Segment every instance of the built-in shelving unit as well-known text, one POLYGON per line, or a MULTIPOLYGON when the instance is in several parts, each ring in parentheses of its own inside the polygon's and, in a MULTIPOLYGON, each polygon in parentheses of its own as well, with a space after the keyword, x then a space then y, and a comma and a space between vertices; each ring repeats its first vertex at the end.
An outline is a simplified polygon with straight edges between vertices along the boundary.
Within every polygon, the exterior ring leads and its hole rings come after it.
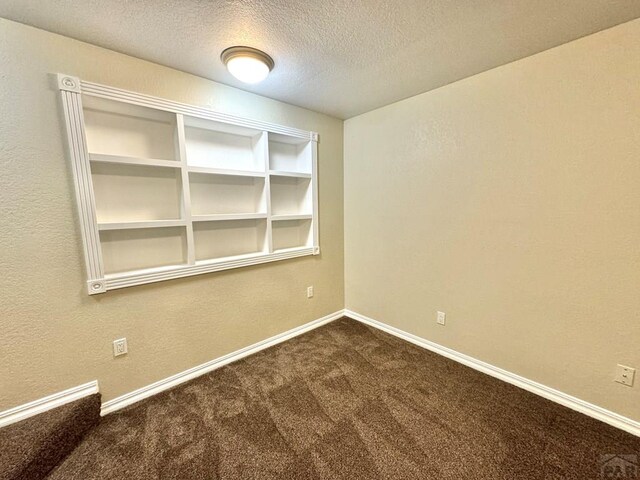
POLYGON ((58 75, 66 122, 86 257, 89 294, 100 293, 112 289, 319 253, 317 217, 317 133, 221 114, 205 109, 82 81, 74 77, 58 75))

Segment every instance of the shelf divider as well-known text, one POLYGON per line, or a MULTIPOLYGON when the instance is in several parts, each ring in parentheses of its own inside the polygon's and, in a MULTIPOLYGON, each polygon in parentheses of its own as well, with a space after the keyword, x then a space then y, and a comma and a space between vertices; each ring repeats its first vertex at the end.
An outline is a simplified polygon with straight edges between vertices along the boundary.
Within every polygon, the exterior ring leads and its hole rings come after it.
POLYGON ((195 265, 195 246, 191 208, 191 200, 189 178, 186 151, 184 116, 180 113, 176 113, 176 128, 175 132, 176 138, 176 154, 181 166, 182 194, 182 216, 186 222, 187 261, 188 265, 195 265))
MULTIPOLYGON (((265 196, 265 201, 267 212, 268 222, 267 220, 266 230, 267 252, 270 254, 274 252, 273 241, 273 232, 271 219, 272 215, 271 194, 270 181, 267 177, 265 184, 264 190, 265 196)), ((262 144, 261 152, 264 158, 265 171, 270 172, 269 136, 269 132, 264 131, 261 138, 262 144)))

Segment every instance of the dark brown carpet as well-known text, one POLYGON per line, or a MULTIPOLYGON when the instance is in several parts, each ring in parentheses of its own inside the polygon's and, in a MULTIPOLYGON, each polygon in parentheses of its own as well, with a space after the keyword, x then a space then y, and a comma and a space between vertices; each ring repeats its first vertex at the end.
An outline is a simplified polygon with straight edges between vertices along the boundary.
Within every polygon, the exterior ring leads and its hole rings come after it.
POLYGON ((85 434, 99 422, 100 416, 100 394, 95 394, 0 429, 0 480, 35 480, 42 479, 74 449, 85 434))
POLYGON ((600 478, 601 454, 640 454, 640 440, 613 428, 349 319, 342 319, 304 335, 220 369, 198 379, 106 417, 51 476, 52 480, 128 479, 231 479, 235 480, 340 479, 506 479, 570 479, 583 480, 600 478))

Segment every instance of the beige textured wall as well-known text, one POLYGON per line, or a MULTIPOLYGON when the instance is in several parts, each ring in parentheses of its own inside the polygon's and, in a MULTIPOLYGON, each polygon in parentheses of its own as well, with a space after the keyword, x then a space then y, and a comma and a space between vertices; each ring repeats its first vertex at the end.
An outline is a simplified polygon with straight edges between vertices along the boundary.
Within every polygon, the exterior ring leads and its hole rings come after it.
POLYGON ((346 304, 348 308, 640 421, 640 378, 633 389, 612 382, 617 362, 640 368, 640 24, 637 20, 345 121, 345 222, 346 304), (434 323, 437 309, 447 312, 447 327, 434 323))
MULTIPOLYGON (((174 70, 66 38, 0 19, 0 219, 0 411, 97 378, 105 399, 109 399, 343 308, 343 121, 244 92, 174 70), (188 103, 208 106, 215 110, 316 131, 320 133, 319 158, 321 255, 121 290, 90 298, 83 292, 84 270, 69 163, 65 152, 58 94, 47 74, 56 72, 76 75, 84 79, 188 103), (127 336, 130 351, 127 357, 112 359, 111 340, 127 336), (315 285, 315 298, 306 299, 306 285, 315 285)), ((211 61, 218 61, 213 51, 211 61)))

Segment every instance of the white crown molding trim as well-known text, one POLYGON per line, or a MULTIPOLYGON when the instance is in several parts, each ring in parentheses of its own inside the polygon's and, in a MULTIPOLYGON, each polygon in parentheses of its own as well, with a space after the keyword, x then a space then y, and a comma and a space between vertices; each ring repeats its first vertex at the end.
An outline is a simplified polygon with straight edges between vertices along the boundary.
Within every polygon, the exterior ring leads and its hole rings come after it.
POLYGON ((92 381, 48 396, 4 411, 0 413, 0 428, 1 428, 44 412, 61 406, 84 397, 97 393, 99 389, 97 381, 92 381))
POLYGON ((127 406, 171 388, 231 363, 302 334, 338 319, 344 315, 344 309, 333 313, 241 349, 174 375, 111 400, 103 403, 101 410, 102 416, 112 413, 127 406))
POLYGON ((640 422, 631 419, 557 390, 500 368, 417 336, 345 308, 344 315, 365 324, 395 336, 423 348, 443 356, 493 377, 511 384, 559 404, 608 424, 619 429, 640 437, 640 422))

